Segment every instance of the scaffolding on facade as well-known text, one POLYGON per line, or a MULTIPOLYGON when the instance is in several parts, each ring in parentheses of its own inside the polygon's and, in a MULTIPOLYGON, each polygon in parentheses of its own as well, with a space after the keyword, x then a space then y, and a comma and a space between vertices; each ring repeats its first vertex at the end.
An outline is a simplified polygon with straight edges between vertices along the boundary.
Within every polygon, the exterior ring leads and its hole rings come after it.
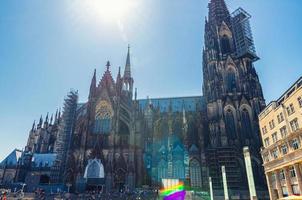
POLYGON ((68 94, 64 101, 64 104, 62 118, 62 122, 59 128, 59 131, 57 137, 57 141, 55 145, 54 151, 57 155, 56 161, 53 168, 52 173, 52 182, 58 183, 62 183, 63 182, 62 178, 64 173, 66 170, 66 163, 68 154, 68 150, 70 149, 72 133, 73 133, 75 119, 76 115, 76 111, 78 99, 78 92, 73 90, 68 93, 68 94))
POLYGON ((251 15, 241 8, 236 9, 231 15, 232 19, 232 27, 235 41, 236 49, 236 53, 238 57, 244 57, 244 56, 248 57, 253 61, 255 61, 259 59, 257 55, 256 54, 252 33, 249 20, 251 17, 251 15))

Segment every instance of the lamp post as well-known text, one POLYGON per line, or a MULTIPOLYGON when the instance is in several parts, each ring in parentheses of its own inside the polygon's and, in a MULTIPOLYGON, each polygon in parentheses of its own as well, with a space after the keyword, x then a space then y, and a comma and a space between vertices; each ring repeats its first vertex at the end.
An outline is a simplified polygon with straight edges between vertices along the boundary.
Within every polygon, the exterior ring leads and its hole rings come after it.
POLYGON ((250 195, 250 199, 253 200, 257 200, 257 195, 256 193, 254 180, 253 173, 252 169, 251 160, 249 149, 247 146, 243 148, 243 151, 245 163, 247 176, 248 182, 249 191, 250 195))
POLYGON ((225 200, 229 200, 228 188, 227 184, 227 180, 226 175, 225 166, 222 166, 221 168, 222 172, 223 184, 224 192, 224 196, 225 200))
POLYGON ((210 199, 213 200, 214 200, 213 193, 212 180, 211 176, 210 178, 209 176, 209 180, 210 194, 210 199))

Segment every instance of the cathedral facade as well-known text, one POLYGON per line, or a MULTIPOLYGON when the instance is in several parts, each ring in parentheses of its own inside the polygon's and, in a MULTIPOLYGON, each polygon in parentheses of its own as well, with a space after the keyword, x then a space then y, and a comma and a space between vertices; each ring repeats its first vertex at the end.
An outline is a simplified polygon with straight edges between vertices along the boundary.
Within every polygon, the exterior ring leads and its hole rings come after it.
POLYGON ((50 183, 69 183, 73 191, 82 191, 101 186, 105 191, 118 190, 130 190, 144 186, 160 188, 163 179, 180 179, 190 188, 204 190, 208 190, 208 179, 212 178, 214 191, 222 191, 221 166, 225 166, 229 188, 231 195, 244 194, 248 193, 248 187, 243 154, 243 147, 250 147, 254 175, 257 192, 266 191, 262 162, 259 151, 261 145, 259 136, 258 115, 265 105, 261 87, 256 71, 253 64, 258 58, 255 51, 249 23, 250 15, 241 8, 230 14, 224 0, 211 0, 209 4, 209 15, 205 22, 205 29, 202 67, 203 71, 203 96, 158 98, 137 99, 137 94, 131 72, 130 51, 129 47, 123 72, 119 69, 117 76, 113 79, 109 60, 101 79, 97 80, 96 70, 92 77, 88 99, 86 103, 79 103, 77 99, 77 92, 72 92, 66 97, 63 111, 56 114, 54 118, 48 121, 48 116, 43 124, 42 117, 37 125, 33 125, 23 157, 37 157, 45 155, 45 160, 41 159, 41 171, 35 168, 40 165, 33 160, 34 166, 24 158, 19 161, 22 176, 16 179, 20 181, 28 180, 30 175, 25 171, 36 171, 38 176, 44 176, 43 181, 50 183))

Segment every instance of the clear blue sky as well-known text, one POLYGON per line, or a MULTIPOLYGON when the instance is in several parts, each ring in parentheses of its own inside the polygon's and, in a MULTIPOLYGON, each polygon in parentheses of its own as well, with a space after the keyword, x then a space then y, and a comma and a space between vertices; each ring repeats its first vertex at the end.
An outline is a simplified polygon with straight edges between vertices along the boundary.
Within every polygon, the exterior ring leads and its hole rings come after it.
MULTIPOLYGON (((152 97, 197 95, 201 95, 202 76, 201 69, 201 53, 203 45, 204 19, 207 14, 207 0, 174 0, 132 0, 137 2, 119 21, 113 20, 104 20, 101 16, 92 14, 77 0, 1 0, 0 5, 0 105, 0 160, 14 148, 23 148, 27 141, 28 133, 34 119, 38 119, 41 114, 51 113, 61 106, 65 95, 70 88, 79 89, 80 101, 86 101, 93 68, 97 69, 98 79, 102 75, 106 61, 110 60, 112 64, 111 70, 115 78, 118 66, 124 66, 126 57, 127 43, 131 44, 133 74, 139 97, 144 98, 148 95, 152 97)), ((302 58, 301 44, 302 21, 302 0, 226 0, 231 11, 240 6, 252 14, 251 24, 257 51, 261 59, 255 65, 257 69, 267 102, 278 97, 302 74, 302 64, 298 62, 302 58)))

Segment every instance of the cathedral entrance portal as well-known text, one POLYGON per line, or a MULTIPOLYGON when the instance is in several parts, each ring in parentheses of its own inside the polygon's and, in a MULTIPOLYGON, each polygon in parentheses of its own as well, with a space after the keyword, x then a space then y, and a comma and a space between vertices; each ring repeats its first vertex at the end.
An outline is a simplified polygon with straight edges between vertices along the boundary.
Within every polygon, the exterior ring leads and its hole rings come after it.
POLYGON ((89 191, 102 191, 104 183, 104 179, 105 175, 104 172, 104 168, 101 162, 101 160, 97 159, 90 159, 92 160, 88 160, 88 163, 85 169, 84 177, 86 180, 86 190, 89 191))

